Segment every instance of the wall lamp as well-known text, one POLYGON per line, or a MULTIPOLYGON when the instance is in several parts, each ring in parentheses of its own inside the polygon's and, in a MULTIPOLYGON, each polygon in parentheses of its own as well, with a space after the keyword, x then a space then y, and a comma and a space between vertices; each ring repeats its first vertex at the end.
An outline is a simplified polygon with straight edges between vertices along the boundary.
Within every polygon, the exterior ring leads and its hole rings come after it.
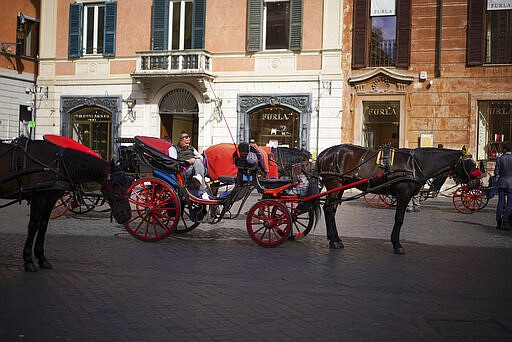
POLYGON ((135 121, 136 117, 136 113, 134 110, 134 108, 136 104, 136 99, 129 98, 125 100, 122 101, 126 103, 128 110, 127 114, 128 114, 129 119, 133 122, 135 121))

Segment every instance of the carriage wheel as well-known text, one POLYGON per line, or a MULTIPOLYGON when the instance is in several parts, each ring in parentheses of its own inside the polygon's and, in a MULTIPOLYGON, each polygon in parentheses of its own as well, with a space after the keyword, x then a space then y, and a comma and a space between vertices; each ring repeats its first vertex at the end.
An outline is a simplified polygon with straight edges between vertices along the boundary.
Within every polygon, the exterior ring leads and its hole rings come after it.
POLYGON ((371 206, 378 209, 385 208, 389 207, 389 206, 394 204, 396 200, 391 196, 385 195, 375 194, 371 193, 368 193, 364 195, 364 197, 365 201, 371 206))
POLYGON ((80 197, 82 197, 82 202, 81 202, 76 198, 75 197, 71 198, 69 208, 70 211, 76 214, 84 214, 89 212, 93 210, 98 204, 101 199, 100 198, 101 195, 95 196, 97 195, 86 195, 84 194, 80 197))
POLYGON ((172 232, 175 233, 180 234, 189 232, 196 228, 200 223, 193 219, 193 213, 197 212, 197 210, 203 210, 202 205, 192 202, 188 203, 184 202, 183 208, 181 210, 181 219, 175 230, 172 232))
POLYGON ((310 232, 314 225, 316 219, 315 215, 315 211, 312 207, 308 209, 302 210, 297 208, 298 203, 291 201, 289 202, 285 202, 286 205, 291 214, 292 220, 293 225, 291 234, 289 238, 291 240, 298 240, 306 236, 310 232))
POLYGON ((66 191, 62 197, 57 200, 52 210, 50 215, 50 219, 54 219, 59 217, 61 216, 69 209, 71 201, 72 195, 69 191, 66 191))
POLYGON ((128 232, 138 239, 145 241, 158 241, 167 237, 176 226, 180 216, 180 202, 175 192, 170 185, 163 181, 158 179, 146 179, 139 179, 131 185, 128 190, 132 214, 132 218, 127 222, 124 225, 128 232))
POLYGON ((489 200, 486 193, 480 188, 472 189, 465 192, 461 199, 464 206, 471 211, 475 211, 482 210, 487 205, 489 200))
POLYGON ((292 220, 290 212, 285 205, 274 200, 267 200, 263 199, 252 206, 247 214, 247 218, 246 222, 247 226, 247 230, 252 239, 257 243, 265 247, 275 247, 281 244, 288 239, 292 229, 292 220))
POLYGON ((470 214, 473 212, 464 204, 463 199, 466 195, 464 194, 468 191, 466 186, 461 186, 453 192, 453 199, 452 197, 453 204, 457 211, 458 211, 465 214, 470 214))

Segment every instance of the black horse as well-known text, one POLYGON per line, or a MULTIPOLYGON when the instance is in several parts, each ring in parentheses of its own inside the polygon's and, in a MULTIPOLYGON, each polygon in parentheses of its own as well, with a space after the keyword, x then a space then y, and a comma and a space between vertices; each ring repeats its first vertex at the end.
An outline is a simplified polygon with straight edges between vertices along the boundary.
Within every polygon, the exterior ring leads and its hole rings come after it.
POLYGON ((118 223, 123 223, 130 219, 131 213, 126 191, 129 184, 129 180, 113 161, 109 163, 96 156, 69 148, 64 148, 43 140, 30 140, 22 137, 8 144, 4 143, 0 144, 0 198, 13 200, 2 207, 27 199, 30 204, 30 215, 27 238, 23 250, 24 270, 32 272, 37 271, 32 258, 32 249, 41 269, 49 269, 53 267, 44 255, 44 240, 51 211, 56 202, 63 194, 65 190, 75 190, 80 183, 93 182, 101 184, 101 192, 112 209, 112 214, 118 223), (34 246, 34 238, 37 236, 34 246))
MULTIPOLYGON (((400 243, 400 230, 402 226, 407 205, 412 197, 418 193, 427 180, 443 173, 452 173, 457 180, 462 183, 468 183, 480 174, 475 162, 470 158, 466 158, 461 151, 456 150, 432 148, 402 149, 395 149, 388 147, 384 147, 379 150, 375 150, 353 145, 344 144, 330 147, 319 154, 316 163, 316 172, 320 175, 323 185, 329 190, 367 178, 371 178, 371 181, 357 186, 359 190, 370 193, 391 195, 396 197, 397 201, 393 230, 391 236, 391 240, 395 254, 405 254, 404 249, 400 243)), ((331 248, 343 248, 343 244, 338 235, 335 219, 336 210, 342 199, 343 191, 329 193, 324 206, 327 234, 331 248)))

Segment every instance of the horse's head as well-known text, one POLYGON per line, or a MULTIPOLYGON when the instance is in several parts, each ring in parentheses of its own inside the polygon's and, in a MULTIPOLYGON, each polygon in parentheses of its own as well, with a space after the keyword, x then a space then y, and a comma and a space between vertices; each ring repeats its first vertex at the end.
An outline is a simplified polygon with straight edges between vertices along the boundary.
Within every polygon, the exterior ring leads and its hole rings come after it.
POLYGON ((130 180, 116 164, 112 161, 111 161, 107 178, 101 189, 103 195, 109 204, 112 210, 112 214, 118 223, 123 224, 131 218, 131 211, 129 201, 128 202, 127 189, 130 184, 130 180))
POLYGON ((477 166, 476 162, 469 156, 462 156, 453 167, 452 170, 455 176, 459 182, 470 185, 475 182, 479 182, 478 178, 482 173, 480 169, 477 166))

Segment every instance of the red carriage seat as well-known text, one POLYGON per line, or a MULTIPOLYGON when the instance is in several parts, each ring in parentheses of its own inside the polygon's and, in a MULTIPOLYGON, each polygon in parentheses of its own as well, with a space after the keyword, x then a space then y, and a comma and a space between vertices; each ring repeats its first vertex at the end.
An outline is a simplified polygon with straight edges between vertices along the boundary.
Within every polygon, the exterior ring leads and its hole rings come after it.
POLYGON ((68 148, 74 150, 85 153, 100 159, 103 159, 98 153, 92 150, 88 147, 68 137, 50 134, 43 135, 43 139, 54 144, 64 148, 68 148))

